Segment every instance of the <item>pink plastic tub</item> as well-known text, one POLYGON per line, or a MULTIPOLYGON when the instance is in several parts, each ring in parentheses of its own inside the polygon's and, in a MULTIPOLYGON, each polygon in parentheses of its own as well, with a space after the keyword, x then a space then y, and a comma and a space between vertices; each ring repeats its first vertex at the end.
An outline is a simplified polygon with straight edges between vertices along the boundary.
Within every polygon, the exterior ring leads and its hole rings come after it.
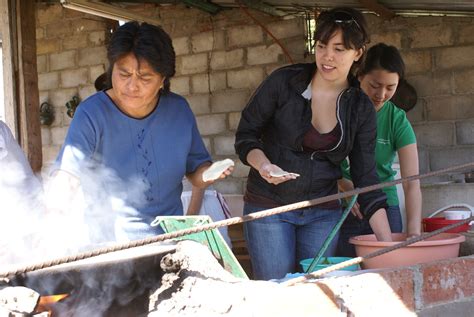
MULTIPOLYGON (((465 242, 465 236, 454 233, 442 233, 428 239, 400 249, 395 250, 373 258, 365 260, 361 263, 362 268, 366 269, 381 268, 387 268, 411 265, 456 257, 459 255, 460 243, 465 242)), ((363 235, 350 238, 349 242, 355 245, 356 252, 357 256, 363 256, 386 247, 392 246, 406 240, 406 235, 401 233, 394 233, 392 236, 393 242, 387 242, 377 241, 374 235, 363 235)))

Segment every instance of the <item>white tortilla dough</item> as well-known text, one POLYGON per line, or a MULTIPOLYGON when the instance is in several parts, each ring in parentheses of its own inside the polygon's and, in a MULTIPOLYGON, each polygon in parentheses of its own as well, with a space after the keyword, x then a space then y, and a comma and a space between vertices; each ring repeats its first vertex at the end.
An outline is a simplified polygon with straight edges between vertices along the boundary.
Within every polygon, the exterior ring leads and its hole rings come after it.
POLYGON ((275 177, 279 177, 290 176, 299 177, 300 175, 296 173, 292 173, 284 171, 271 171, 270 174, 270 176, 275 177))
POLYGON ((223 160, 214 162, 206 171, 204 171, 202 176, 203 178, 204 183, 205 182, 217 179, 223 172, 229 168, 229 167, 234 166, 234 164, 233 160, 229 159, 225 159, 223 160))

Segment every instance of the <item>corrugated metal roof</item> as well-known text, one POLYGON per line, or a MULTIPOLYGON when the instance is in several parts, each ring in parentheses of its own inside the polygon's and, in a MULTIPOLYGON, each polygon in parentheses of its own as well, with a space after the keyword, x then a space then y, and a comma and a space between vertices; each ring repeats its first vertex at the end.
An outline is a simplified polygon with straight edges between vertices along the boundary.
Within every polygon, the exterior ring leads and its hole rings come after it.
MULTIPOLYGON (((474 0, 385 0, 374 1, 342 0, 312 1, 314 0, 265 0, 264 2, 251 0, 240 1, 245 4, 254 3, 266 4, 274 8, 289 11, 321 8, 322 9, 331 8, 337 6, 348 6, 368 11, 372 11, 369 5, 363 5, 363 3, 375 3, 381 5, 399 15, 411 15, 418 14, 423 15, 427 14, 440 15, 474 15, 474 0)), ((234 0, 212 0, 211 2, 225 7, 238 5, 234 0)))

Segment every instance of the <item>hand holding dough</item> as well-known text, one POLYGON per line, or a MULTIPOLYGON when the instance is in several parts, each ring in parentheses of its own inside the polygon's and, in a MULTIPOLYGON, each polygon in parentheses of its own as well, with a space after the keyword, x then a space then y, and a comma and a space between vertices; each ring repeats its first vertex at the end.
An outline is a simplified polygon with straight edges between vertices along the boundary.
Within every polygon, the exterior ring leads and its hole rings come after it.
POLYGON ((230 159, 224 159, 226 160, 217 161, 212 164, 208 169, 203 172, 202 177, 204 182, 215 180, 221 176, 229 167, 234 166, 234 162, 230 159))

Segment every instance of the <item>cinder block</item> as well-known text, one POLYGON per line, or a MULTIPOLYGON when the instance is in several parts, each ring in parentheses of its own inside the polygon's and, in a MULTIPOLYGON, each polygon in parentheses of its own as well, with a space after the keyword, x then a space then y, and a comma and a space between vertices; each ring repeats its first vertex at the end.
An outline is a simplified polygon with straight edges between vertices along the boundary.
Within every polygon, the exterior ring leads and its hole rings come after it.
POLYGON ((407 78, 408 80, 416 90, 418 97, 432 96, 437 95, 444 95, 452 93, 452 72, 436 72, 434 73, 425 73, 417 75, 413 75, 407 78), (437 89, 433 89, 434 86, 437 89))
POLYGON ((435 211, 443 207, 457 203, 465 203, 472 206, 474 205, 474 188, 473 184, 467 183, 446 183, 449 179, 446 178, 437 180, 431 177, 427 179, 432 183, 426 183, 421 185, 423 211, 422 216, 423 218, 427 217, 435 211))
POLYGON ((190 92, 189 77, 185 76, 180 76, 182 77, 173 77, 171 80, 171 91, 172 91, 178 94, 183 95, 185 96, 190 94, 190 92))
POLYGON ((236 178, 246 178, 248 175, 250 168, 249 166, 245 165, 239 160, 237 160, 239 159, 235 160, 235 164, 232 176, 236 178))
POLYGON ((53 145, 58 145, 58 146, 62 145, 66 136, 68 129, 68 127, 52 127, 50 131, 51 131, 51 140, 53 145))
POLYGON ((84 48, 88 46, 88 34, 73 34, 75 35, 68 36, 63 39, 62 40, 62 46, 63 50, 77 49, 84 48))
POLYGON ((208 93, 210 92, 209 85, 209 78, 208 74, 198 74, 200 75, 195 75, 191 77, 191 79, 192 89, 193 93, 208 93))
POLYGON ((108 62, 107 55, 107 51, 105 47, 104 46, 101 46, 97 47, 87 48, 79 50, 78 63, 79 66, 88 66, 102 64, 107 64, 108 62))
POLYGON ((62 38, 72 34, 73 33, 71 23, 69 20, 65 19, 64 20, 60 20, 52 22, 45 26, 45 31, 47 39, 48 38, 62 38))
POLYGON ((172 42, 175 52, 176 55, 185 55, 190 53, 189 44, 189 38, 187 37, 180 37, 178 38, 174 38, 173 37, 172 42))
POLYGON ((425 123, 413 125, 414 130, 417 137, 417 141, 418 145, 423 146, 433 147, 450 146, 454 144, 454 131, 455 127, 453 122, 439 122, 437 123, 425 123))
POLYGON ((468 120, 456 122, 456 134, 457 144, 462 145, 473 145, 474 143, 474 120, 470 119, 472 120, 468 120))
POLYGON ((37 55, 47 54, 52 53, 59 52, 60 50, 60 44, 61 44, 59 39, 41 39, 36 41, 36 50, 37 55))
POLYGON ((71 23, 73 32, 78 33, 88 33, 91 31, 102 31, 106 29, 106 20, 102 18, 98 17, 94 18, 96 19, 79 19, 71 20, 71 23))
POLYGON ((65 108, 65 103, 72 99, 72 97, 78 95, 78 92, 76 87, 74 88, 64 89, 60 89, 54 90, 49 92, 49 100, 51 104, 55 107, 61 108, 65 108))
POLYGON ((59 87, 59 73, 57 72, 49 72, 51 73, 38 74, 38 89, 41 91, 55 89, 59 87))
POLYGON ((206 72, 208 68, 208 57, 207 53, 198 54, 183 56, 180 59, 180 63, 176 65, 179 70, 179 74, 184 74, 182 75, 190 74, 194 74, 206 72))
POLYGON ((237 111, 241 111, 245 106, 248 100, 249 96, 249 90, 227 90, 220 92, 214 93, 211 98, 211 108, 213 113, 237 111))
POLYGON ((474 69, 468 69, 466 70, 455 71, 454 74, 454 82, 455 88, 454 86, 455 93, 459 94, 466 93, 474 93, 474 69))
POLYGON ((243 194, 242 188, 243 182, 241 179, 232 177, 227 177, 226 179, 220 180, 214 183, 213 186, 216 190, 223 194, 243 194))
POLYGON ((47 55, 37 55, 37 72, 40 73, 45 73, 47 70, 47 55))
POLYGON ((56 54, 50 54, 49 57, 49 62, 50 70, 54 71, 55 70, 61 70, 70 68, 74 68, 74 67, 76 63, 76 51, 74 50, 69 50, 71 51, 67 51, 56 54))
POLYGON ((237 49, 230 51, 225 51, 213 52, 210 63, 211 65, 211 69, 215 70, 230 69, 240 67, 244 65, 243 57, 244 55, 244 49, 237 49))
POLYGON ((209 81, 209 74, 201 74, 193 76, 191 79, 193 93, 208 93, 213 91, 226 89, 227 84, 226 75, 225 71, 220 73, 211 73, 209 81), (210 89, 209 87, 210 84, 210 89))
POLYGON ((458 30, 459 42, 461 44, 469 44, 474 43, 474 35, 473 37, 474 31, 474 24, 470 23, 471 24, 461 25, 460 25, 458 30))
POLYGON ((474 55, 474 45, 469 46, 461 46, 448 48, 444 48, 436 51, 435 58, 435 64, 437 69, 465 68, 474 66, 474 58, 472 58, 474 55))
POLYGON ((253 90, 258 87, 264 78, 264 69, 257 67, 246 69, 240 70, 228 71, 227 74, 228 84, 229 88, 235 89, 246 88, 253 90))
POLYGON ((216 155, 235 155, 234 145, 235 139, 236 138, 232 135, 233 136, 218 136, 214 138, 214 150, 216 155))
POLYGON ((226 48, 225 47, 224 32, 222 31, 213 31, 209 32, 206 32, 195 35, 191 37, 191 42, 192 52, 195 53, 210 51, 222 50, 226 48))
POLYGON ((471 162, 474 155, 474 147, 452 147, 448 148, 430 150, 430 170, 437 170, 458 165, 465 164, 471 162))
POLYGON ((283 52, 280 46, 276 43, 269 46, 264 45, 255 47, 251 47, 247 48, 247 65, 256 65, 263 64, 276 63, 279 61, 279 57, 283 52))
POLYGON ((39 100, 40 104, 44 102, 49 100, 49 91, 40 91, 39 94, 39 100))
POLYGON ((468 95, 455 95, 453 96, 443 96, 426 98, 427 100, 427 119, 431 121, 442 120, 454 120, 461 119, 470 118, 474 117, 474 107, 472 107, 472 97, 468 95))
POLYGON ((241 112, 232 112, 228 114, 229 125, 229 129, 232 130, 237 130, 239 122, 240 122, 241 114, 241 112))
POLYGON ((89 85, 85 86, 81 86, 79 89, 79 98, 81 101, 96 93, 97 92, 94 85, 89 85))
POLYGON ((204 137, 203 139, 202 137, 205 146, 206 148, 209 153, 212 153, 212 150, 210 138, 204 137))
POLYGON ((52 144, 51 137, 51 129, 48 127, 43 127, 42 125, 41 129, 41 133, 42 147, 47 146, 52 144))
POLYGON ((305 29, 304 24, 304 20, 301 16, 296 18, 285 20, 280 20, 276 22, 271 23, 267 25, 268 30, 278 39, 282 39, 289 38, 301 35, 304 35, 305 29))
MULTIPOLYGON (((401 33, 393 31, 389 32, 382 31, 381 33, 378 33, 371 34, 371 41, 370 46, 374 45, 378 43, 384 43, 388 45, 392 45, 398 48, 402 47, 401 41, 402 37, 401 33)), ((375 31, 377 32, 377 30, 373 30, 375 31)))
POLYGON ((413 48, 427 48, 452 45, 454 41, 453 31, 449 23, 440 23, 432 26, 417 26, 411 29, 410 35, 411 45, 409 45, 413 48))
POLYGON ((418 99, 418 100, 414 108, 407 112, 407 117, 411 123, 421 122, 425 120, 425 113, 426 101, 423 99, 418 99))
POLYGON ((91 83, 95 83, 95 80, 101 75, 105 72, 105 66, 103 65, 98 65, 94 66, 91 66, 89 69, 90 76, 89 81, 91 83))
POLYGON ((254 44, 263 43, 263 32, 260 26, 252 25, 247 26, 242 26, 230 28, 227 30, 228 44, 229 47, 242 47, 254 44))
POLYGON ((209 114, 210 112, 209 98, 209 94, 194 94, 186 98, 188 102, 189 103, 192 110, 195 115, 204 114, 209 114))
POLYGON ((220 72, 218 73, 214 72, 210 74, 210 87, 212 92, 225 89, 227 88, 227 77, 225 72, 220 72))
POLYGON ((407 74, 412 74, 420 72, 427 72, 431 71, 432 67, 432 60, 431 51, 426 50, 421 50, 419 51, 402 51, 401 53, 403 58, 406 65, 406 70, 407 74))
POLYGON ((102 45, 104 45, 106 37, 106 35, 105 31, 94 31, 96 32, 92 32, 88 35, 89 41, 89 42, 95 46, 102 45))
POLYGON ((226 121, 225 114, 213 114, 211 115, 202 115, 196 117, 198 127, 201 135, 205 136, 210 135, 218 134, 226 131, 226 121))
POLYGON ((63 13, 63 9, 61 5, 60 4, 52 5, 48 4, 44 3, 46 4, 39 4, 37 5, 36 16, 36 20, 38 24, 38 26, 43 26, 51 22, 57 21, 62 19, 63 13))
POLYGON ((419 173, 423 174, 428 172, 430 171, 429 152, 428 150, 421 148, 423 147, 418 146, 418 151, 419 169, 419 173))
POLYGON ((80 69, 68 70, 62 71, 60 74, 61 79, 60 82, 62 88, 65 88, 76 87, 80 85, 83 85, 88 83, 88 69, 86 68, 78 68, 80 69))
MULTIPOLYGON (((293 63, 301 62, 305 62, 305 54, 307 50, 306 47, 305 40, 302 36, 297 38, 294 38, 284 41, 283 44, 286 47, 289 54, 293 60, 293 63)), ((283 66, 282 63, 292 64, 291 63, 286 54, 282 54, 282 61, 280 61, 280 66, 283 66)), ((311 54, 308 62, 314 62, 314 55, 311 54)))

